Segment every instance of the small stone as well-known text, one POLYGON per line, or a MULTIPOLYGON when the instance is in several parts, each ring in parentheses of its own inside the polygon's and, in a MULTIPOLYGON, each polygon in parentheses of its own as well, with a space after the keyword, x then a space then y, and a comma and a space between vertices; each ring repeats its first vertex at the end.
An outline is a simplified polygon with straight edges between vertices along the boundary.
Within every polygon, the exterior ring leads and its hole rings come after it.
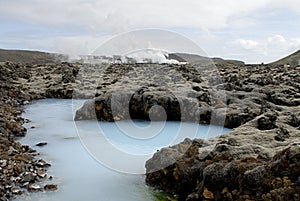
POLYGON ((20 189, 14 188, 11 190, 13 194, 17 195, 21 195, 24 191, 23 191, 20 189))
POLYGON ((204 190, 203 194, 204 198, 211 200, 214 199, 214 196, 212 192, 210 191, 205 187, 204 190))
POLYGON ((195 193, 193 193, 187 196, 187 200, 198 200, 199 199, 199 195, 195 193))
POLYGON ((299 127, 300 125, 300 119, 294 114, 292 114, 291 117, 289 124, 294 127, 299 127))
POLYGON ((232 191, 232 194, 235 196, 239 195, 239 191, 236 189, 232 191))
POLYGON ((22 182, 31 182, 35 181, 35 175, 34 174, 30 172, 26 172, 22 177, 22 182))
POLYGON ((284 141, 290 137, 288 130, 284 129, 285 128, 280 128, 276 133, 278 134, 273 138, 277 141, 284 141))
POLYGON ((18 165, 14 165, 13 169, 15 173, 20 174, 22 172, 22 168, 18 165))
POLYGON ((37 184, 29 184, 28 187, 28 191, 33 192, 42 191, 42 188, 37 184))
POLYGON ((29 104, 29 101, 25 101, 24 100, 23 105, 25 105, 29 104))
POLYGON ((281 178, 278 177, 272 180, 272 185, 274 189, 280 188, 282 186, 282 182, 281 178))
POLYGON ((199 160, 202 161, 208 160, 212 159, 212 155, 210 151, 205 151, 201 152, 198 156, 199 160))
POLYGON ((25 182, 21 184, 21 185, 19 186, 23 188, 28 187, 29 183, 30 182, 25 182))
POLYGON ((202 90, 201 89, 199 86, 193 86, 192 89, 198 92, 202 90))
POLYGON ((45 171, 41 170, 37 170, 37 175, 41 178, 45 178, 47 174, 46 173, 45 171))
POLYGON ((238 146, 239 144, 236 139, 232 138, 229 138, 227 144, 231 146, 238 146))
POLYGON ((257 128, 260 130, 269 130, 273 129, 277 127, 276 125, 276 121, 277 117, 275 116, 268 117, 266 116, 262 116, 264 117, 260 117, 257 121, 257 125, 258 123, 257 128))
POLYGON ((214 151, 221 152, 223 152, 229 150, 229 149, 228 145, 224 144, 218 144, 217 146, 216 144, 214 151))
POLYGON ((226 187, 222 190, 221 194, 222 194, 224 198, 227 198, 227 200, 233 200, 233 196, 232 195, 229 191, 227 187, 226 187))
POLYGON ((50 167, 52 165, 48 163, 43 160, 39 160, 36 164, 37 166, 42 168, 46 167, 50 167))
POLYGON ((24 122, 27 123, 31 122, 32 121, 28 119, 24 119, 24 122))
POLYGON ((284 187, 290 187, 288 186, 292 185, 292 181, 287 177, 283 177, 283 183, 284 187))
POLYGON ((117 116, 115 116, 114 119, 114 121, 120 121, 121 119, 121 117, 117 116))
POLYGON ((229 192, 227 187, 226 187, 222 190, 221 194, 225 194, 225 193, 229 192))
POLYGON ((44 146, 48 144, 47 142, 40 142, 35 145, 37 146, 41 146, 39 147, 44 146))
POLYGON ((58 186, 55 184, 48 184, 44 186, 44 190, 49 191, 54 191, 58 190, 58 186))
POLYGON ((266 193, 268 194, 263 194, 262 196, 262 200, 265 201, 272 201, 272 197, 270 193, 266 193))
POLYGON ((14 148, 15 147, 10 146, 8 152, 8 154, 17 154, 18 152, 19 151, 14 148))

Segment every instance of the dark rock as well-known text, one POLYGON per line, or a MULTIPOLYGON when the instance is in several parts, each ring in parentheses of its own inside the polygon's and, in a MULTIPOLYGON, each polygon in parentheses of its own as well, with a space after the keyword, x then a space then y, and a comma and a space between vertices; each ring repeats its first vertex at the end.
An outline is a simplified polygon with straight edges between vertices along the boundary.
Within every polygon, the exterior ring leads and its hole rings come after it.
POLYGON ((28 187, 28 191, 33 192, 43 191, 43 189, 37 184, 29 184, 28 187))
POLYGON ((58 190, 58 186, 55 184, 48 184, 44 186, 44 190, 49 191, 57 191, 58 190))
POLYGON ((214 151, 221 152, 227 151, 229 149, 228 145, 224 144, 218 144, 218 146, 217 144, 214 150, 214 151))
POLYGON ((209 105, 211 104, 211 99, 208 94, 209 93, 202 93, 198 98, 198 100, 206 103, 209 105))
POLYGON ((193 86, 192 89, 199 92, 200 90, 201 92, 201 88, 198 86, 193 86))
POLYGON ((176 121, 182 120, 185 121, 199 121, 194 111, 197 111, 197 102, 186 99, 179 100, 172 92, 163 90, 157 91, 151 91, 151 89, 145 87, 138 90, 133 94, 121 92, 104 94, 98 97, 93 101, 86 102, 82 108, 76 111, 75 120, 90 119, 94 119, 96 118, 101 121, 112 121, 126 119, 140 119, 158 121, 166 119, 176 121))
POLYGON ((47 175, 45 171, 41 169, 40 169, 36 171, 37 176, 39 176, 41 178, 45 178, 47 175))
MULTIPOLYGON (((266 194, 271 193, 271 195, 270 199, 281 199, 295 196, 299 187, 292 186, 292 183, 297 181, 300 171, 298 162, 300 155, 300 147, 296 146, 292 146, 278 153, 270 160, 260 160, 253 158, 246 158, 242 160, 234 160, 230 162, 226 160, 219 160, 212 163, 207 160, 202 162, 192 160, 197 155, 188 155, 188 159, 182 156, 178 158, 174 164, 155 172, 148 172, 146 175, 146 181, 149 185, 158 187, 168 192, 176 194, 182 200, 200 200, 204 199, 225 200, 229 197, 239 199, 244 199, 261 200, 266 194), (189 188, 185 187, 186 180, 190 181, 189 188), (278 191, 278 194, 272 194, 273 191, 278 191), (279 193, 280 190, 283 194, 279 193)), ((146 163, 150 165, 152 158, 146 163)), ((161 152, 155 153, 160 154, 161 152)))
POLYGON ((22 181, 23 183, 28 182, 34 182, 36 178, 35 174, 30 172, 26 172, 22 177, 22 181))
POLYGON ((64 71, 62 75, 62 82, 67 83, 71 82, 75 82, 75 78, 72 71, 64 71))
POLYGON ((48 163, 41 159, 36 162, 36 166, 42 168, 50 167, 52 165, 48 163))
POLYGON ((300 125, 300 119, 294 114, 292 114, 290 120, 289 121, 289 125, 293 126, 294 127, 299 127, 300 125))
POLYGON ((258 118, 257 123, 257 128, 261 130, 268 130, 273 129, 277 127, 276 125, 276 121, 277 117, 275 116, 265 116, 258 118))
POLYGON ((290 137, 288 130, 283 128, 278 128, 280 129, 276 132, 278 134, 273 138, 277 141, 284 141, 290 137))
POLYGON ((48 144, 47 142, 40 142, 35 145, 40 147, 43 146, 44 146, 48 144))

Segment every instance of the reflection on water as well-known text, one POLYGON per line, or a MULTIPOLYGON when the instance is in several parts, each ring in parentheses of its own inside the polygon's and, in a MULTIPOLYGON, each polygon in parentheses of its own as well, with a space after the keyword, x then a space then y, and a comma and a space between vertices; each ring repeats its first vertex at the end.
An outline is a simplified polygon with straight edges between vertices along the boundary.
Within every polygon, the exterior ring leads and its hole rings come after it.
MULTIPOLYGON (((25 125, 28 129, 28 135, 20 140, 24 144, 28 144, 33 146, 38 142, 45 141, 49 143, 43 147, 34 147, 42 154, 39 156, 45 159, 52 164, 48 171, 48 175, 53 175, 54 179, 50 182, 59 184, 59 189, 56 193, 50 192, 34 193, 22 196, 17 200, 48 201, 80 201, 84 200, 93 201, 134 201, 138 200, 143 201, 150 201, 155 199, 150 189, 144 184, 144 175, 134 175, 121 173, 107 168, 92 157, 81 143, 77 133, 77 127, 79 132, 84 132, 96 135, 100 128, 103 135, 112 145, 120 150, 129 154, 146 155, 150 156, 158 149, 162 147, 177 143, 186 137, 193 137, 194 136, 203 138, 212 137, 212 132, 215 136, 221 132, 227 132, 229 129, 220 129, 217 127, 210 127, 210 135, 207 135, 209 127, 205 126, 188 123, 180 124, 180 122, 167 122, 160 130, 150 130, 161 128, 160 122, 156 122, 150 126, 149 122, 139 121, 134 122, 135 128, 143 130, 144 137, 156 131, 156 135, 142 139, 137 139, 125 133, 131 130, 134 135, 135 130, 129 121, 119 122, 118 124, 105 122, 97 123, 100 126, 95 130, 91 130, 89 124, 96 123, 89 121, 80 122, 81 126, 77 125, 73 122, 72 105, 72 100, 68 100, 46 99, 46 100, 35 101, 26 107, 23 116, 31 120, 31 122, 25 125), (193 133, 193 136, 190 136, 186 133, 193 133), (36 128, 29 128, 34 125, 36 128), (196 129, 198 133, 194 133, 196 129), (174 140, 174 133, 176 137, 174 140)), ((76 109, 83 103, 82 99, 74 102, 76 109)), ((103 150, 104 153, 108 150, 103 150)))

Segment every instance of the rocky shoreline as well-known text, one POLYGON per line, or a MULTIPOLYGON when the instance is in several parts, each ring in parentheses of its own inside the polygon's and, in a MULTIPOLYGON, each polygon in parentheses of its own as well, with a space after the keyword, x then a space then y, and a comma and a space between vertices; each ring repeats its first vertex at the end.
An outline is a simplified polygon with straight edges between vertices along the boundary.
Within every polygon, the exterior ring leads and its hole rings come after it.
MULTIPOLYGON (((227 105, 228 111, 226 119, 231 118, 232 112, 231 108, 234 107, 241 112, 233 115, 238 127, 231 132, 209 140, 188 139, 177 145, 161 149, 146 163, 147 172, 146 177, 146 184, 174 195, 179 200, 193 201, 200 200, 262 200, 266 201, 277 200, 300 200, 300 101, 300 81, 299 77, 300 67, 266 66, 245 66, 237 68, 235 73, 226 69, 219 69, 223 78, 227 96, 227 105), (171 165, 163 165, 169 161, 177 161, 171 165)), ((231 128, 236 126, 230 124, 231 128)))
MULTIPOLYGON (((41 190, 40 181, 50 179, 46 172, 48 163, 40 159, 36 151, 15 141, 16 137, 25 136, 26 130, 21 126, 26 120, 20 117, 22 105, 34 99, 51 98, 95 98, 87 102, 76 112, 75 120, 94 119, 105 121, 117 121, 129 118, 152 120, 173 120, 190 121, 207 124, 212 123, 236 129, 229 133, 206 141, 197 139, 191 140, 187 139, 178 145, 161 149, 146 164, 146 184, 169 193, 179 200, 299 200, 300 182, 300 143, 299 139, 300 135, 300 67, 288 67, 269 65, 247 65, 239 66, 235 64, 219 65, 215 68, 209 65, 199 68, 199 64, 188 65, 154 64, 130 64, 92 65, 79 63, 43 64, 31 64, 1 63, 0 147, 0 173, 0 196, 2 200, 10 200, 16 195, 28 190, 41 190), (170 161, 175 161, 170 165, 164 165, 170 161)), ((45 190, 56 189, 44 186, 45 190)))
POLYGON ((118 71, 111 66, 107 69, 114 72, 110 78, 97 89, 101 89, 94 100, 87 101, 82 108, 77 111, 75 120, 90 119, 97 119, 101 121, 116 121, 132 118, 151 120, 173 120, 190 121, 208 124, 216 124, 235 129, 227 134, 208 140, 188 139, 177 145, 161 149, 146 164, 146 184, 169 193, 179 200, 299 200, 300 184, 300 83, 300 67, 288 67, 272 65, 217 65, 217 69, 199 64, 189 65, 135 65, 123 66, 118 71), (163 113, 159 107, 164 108, 163 113))
POLYGON ((58 188, 56 184, 51 184, 52 176, 47 174, 47 169, 52 165, 41 159, 38 152, 30 147, 22 144, 15 140, 19 137, 25 137, 27 130, 21 125, 30 120, 19 117, 23 111, 22 106, 29 103, 30 100, 45 98, 70 98, 68 95, 68 90, 73 90, 64 83, 63 75, 69 70, 74 69, 66 64, 58 65, 53 64, 45 65, 29 65, 6 62, 0 64, 0 82, 1 86, 0 99, 0 184, 0 201, 12 200, 16 196, 22 194, 27 191, 31 192, 44 191, 54 191, 58 188), (47 80, 51 80, 52 87, 48 85, 47 80), (62 74, 59 70, 59 68, 64 69, 62 74), (51 71, 58 70, 56 74, 51 71), (58 85, 61 87, 56 87, 58 85))

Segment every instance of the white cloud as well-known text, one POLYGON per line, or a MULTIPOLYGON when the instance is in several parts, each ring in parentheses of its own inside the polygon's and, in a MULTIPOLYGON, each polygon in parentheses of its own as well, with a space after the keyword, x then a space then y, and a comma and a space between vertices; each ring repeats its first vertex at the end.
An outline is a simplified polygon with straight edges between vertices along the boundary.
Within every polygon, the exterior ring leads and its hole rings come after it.
POLYGON ((249 50, 252 50, 258 47, 259 43, 257 41, 246 39, 239 39, 234 42, 234 43, 242 48, 249 50))
POLYGON ((277 35, 267 38, 267 40, 268 44, 274 46, 287 45, 288 41, 281 35, 277 35))
POLYGON ((277 35, 271 36, 267 38, 259 40, 245 39, 238 39, 232 43, 234 45, 244 49, 251 50, 259 52, 263 52, 266 48, 270 50, 273 48, 280 48, 281 50, 285 50, 290 51, 294 49, 299 49, 300 47, 300 38, 293 38, 287 39, 283 36, 278 34, 277 35))
POLYGON ((22 1, 24 0, 8 1, 2 0, 0 10, 2 16, 32 23, 53 25, 60 26, 72 26, 81 27, 84 29, 90 28, 91 30, 108 29, 118 32, 130 28, 155 27, 176 27, 213 28, 213 29, 225 27, 229 17, 243 13, 248 13, 258 8, 265 6, 271 0, 254 0, 250 1, 238 0, 229 0, 225 1, 221 0, 164 0, 165 1, 157 0, 148 1, 142 0, 117 0, 113 1, 109 0, 103 0, 99 1, 95 0, 86 1, 78 0, 53 0, 49 1, 31 0, 22 1))
MULTIPOLYGON (((290 38, 288 39, 281 35, 277 34, 277 35, 272 36, 262 39, 257 40, 247 39, 240 39, 236 40, 229 45, 231 49, 236 51, 240 51, 248 50, 247 54, 251 55, 249 54, 255 53, 256 57, 259 57, 259 55, 264 55, 264 62, 271 62, 279 59, 285 55, 291 54, 293 52, 300 49, 300 38, 290 38)), ((246 57, 246 55, 243 56, 246 57)))

